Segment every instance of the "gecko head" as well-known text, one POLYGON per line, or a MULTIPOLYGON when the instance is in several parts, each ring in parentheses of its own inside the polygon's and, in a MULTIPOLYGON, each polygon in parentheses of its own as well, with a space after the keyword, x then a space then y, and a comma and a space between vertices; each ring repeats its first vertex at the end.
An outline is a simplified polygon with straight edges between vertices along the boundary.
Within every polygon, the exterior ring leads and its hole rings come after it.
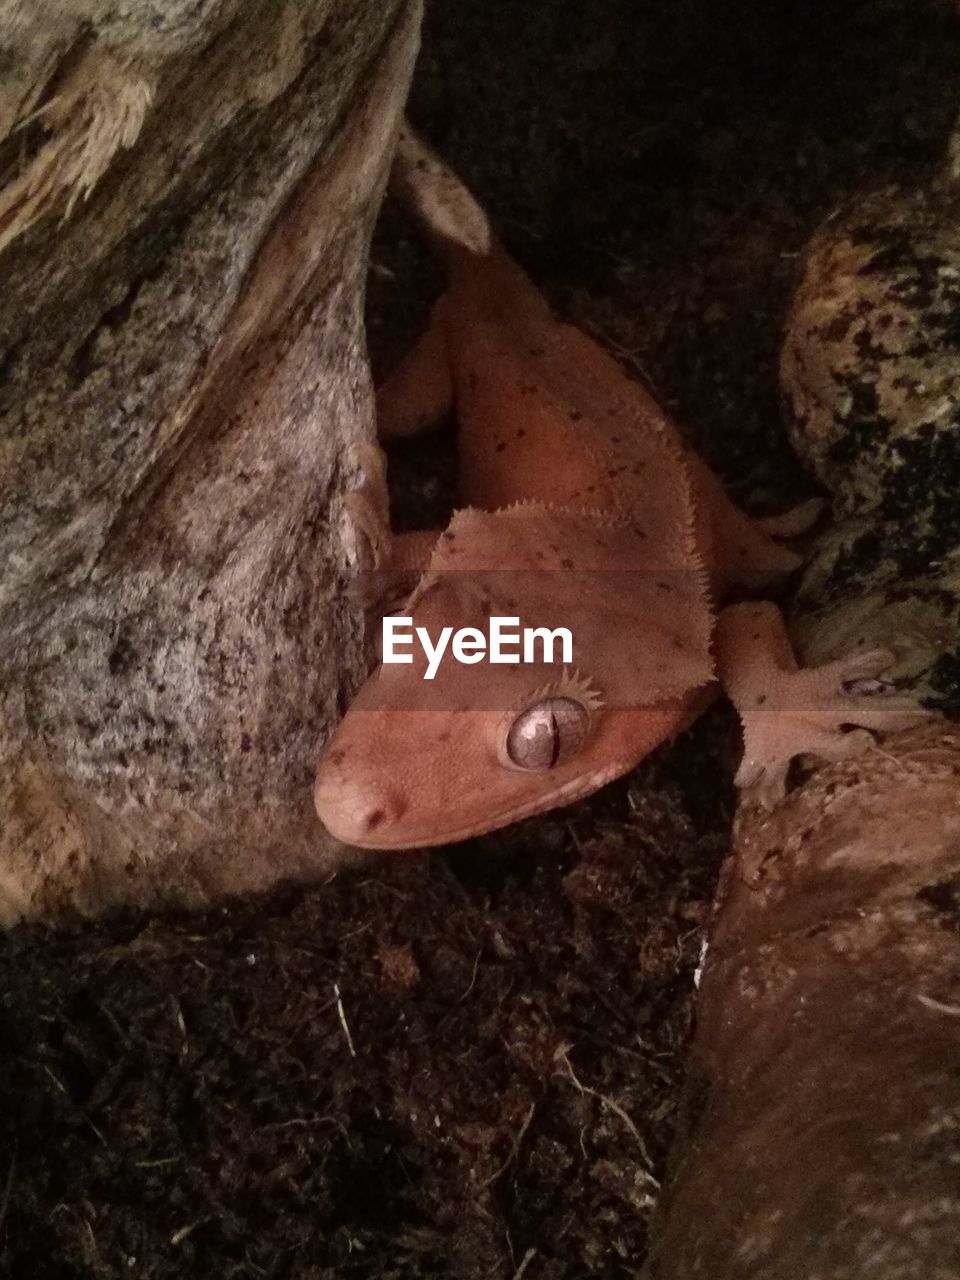
POLYGON ((383 660, 361 689, 327 748, 316 779, 315 802, 320 818, 335 837, 361 847, 402 849, 457 841, 578 799, 625 772, 684 723, 690 698, 710 680, 709 616, 698 571, 647 569, 625 572, 622 566, 641 563, 642 530, 533 505, 493 512, 460 511, 440 538, 428 568, 399 618, 385 620, 383 660), (403 655, 387 641, 404 625, 403 655), (522 634, 505 635, 501 623, 522 634))
POLYGON ((377 678, 373 676, 335 734, 320 765, 315 786, 315 809, 330 833, 346 843, 366 848, 399 849, 445 844, 495 829, 586 795, 625 772, 677 727, 677 704, 636 708, 604 708, 588 686, 572 680, 533 690, 508 712, 490 707, 416 708, 376 705, 377 678))

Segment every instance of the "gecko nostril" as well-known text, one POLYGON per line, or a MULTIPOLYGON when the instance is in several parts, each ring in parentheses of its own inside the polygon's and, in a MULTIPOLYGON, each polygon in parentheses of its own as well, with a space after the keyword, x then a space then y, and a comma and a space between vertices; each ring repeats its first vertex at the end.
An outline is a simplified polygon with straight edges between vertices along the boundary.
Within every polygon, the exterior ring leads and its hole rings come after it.
POLYGON ((374 830, 381 825, 387 815, 383 809, 379 808, 373 810, 365 816, 364 823, 368 831, 374 830))

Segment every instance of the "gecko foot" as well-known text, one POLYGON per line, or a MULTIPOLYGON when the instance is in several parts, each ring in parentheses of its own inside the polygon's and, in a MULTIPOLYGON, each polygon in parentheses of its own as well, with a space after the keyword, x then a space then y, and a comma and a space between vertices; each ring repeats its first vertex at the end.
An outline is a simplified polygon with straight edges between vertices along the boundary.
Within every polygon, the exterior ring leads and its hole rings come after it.
POLYGON ((788 769, 795 755, 809 754, 828 761, 855 758, 873 743, 873 731, 892 732, 918 725, 931 715, 877 677, 896 660, 890 651, 879 649, 850 655, 815 668, 800 668, 792 653, 779 610, 769 604, 736 605, 722 612, 717 633, 718 663, 722 681, 742 720, 745 752, 735 781, 764 807, 771 807, 785 794, 788 769))
POLYGON ((397 609, 409 596, 429 562, 440 531, 428 530, 394 534, 389 523, 389 499, 386 480, 386 456, 378 446, 366 443, 356 448, 355 459, 361 478, 358 487, 344 496, 342 508, 342 517, 348 538, 352 544, 352 572, 346 588, 347 595, 364 613, 368 623, 397 609))
POLYGON ((383 451, 374 444, 366 443, 357 446, 354 456, 361 477, 358 487, 344 496, 342 510, 344 524, 353 545, 353 557, 356 567, 362 572, 380 569, 389 561, 391 537, 389 518, 389 502, 386 479, 386 460, 383 451))

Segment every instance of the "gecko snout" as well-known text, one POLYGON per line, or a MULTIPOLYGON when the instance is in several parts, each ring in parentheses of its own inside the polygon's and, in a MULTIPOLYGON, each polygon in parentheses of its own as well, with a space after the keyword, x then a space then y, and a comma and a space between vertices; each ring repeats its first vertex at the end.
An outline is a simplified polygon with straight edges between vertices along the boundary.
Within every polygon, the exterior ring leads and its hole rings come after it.
POLYGON ((377 845, 379 833, 401 817, 406 808, 406 803, 373 778, 363 776, 363 772, 355 767, 348 769, 341 753, 335 750, 322 760, 316 778, 314 797, 316 811, 327 830, 336 838, 346 843, 357 845, 377 845))

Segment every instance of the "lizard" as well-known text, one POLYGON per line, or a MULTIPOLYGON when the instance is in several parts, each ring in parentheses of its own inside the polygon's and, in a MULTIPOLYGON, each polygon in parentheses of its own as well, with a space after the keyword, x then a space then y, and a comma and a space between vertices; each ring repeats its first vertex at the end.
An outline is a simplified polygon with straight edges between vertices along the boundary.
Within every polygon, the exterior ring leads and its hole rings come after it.
POLYGON ((800 557, 781 543, 817 518, 809 504, 768 520, 752 519, 736 506, 651 394, 588 334, 555 318, 541 293, 495 239, 486 213, 453 171, 404 123, 389 184, 415 217, 446 267, 447 285, 422 336, 377 394, 380 439, 401 438, 434 425, 456 405, 461 506, 444 529, 391 536, 382 454, 368 451, 361 460, 361 483, 344 506, 362 561, 377 568, 412 574, 416 582, 402 612, 433 635, 446 626, 482 628, 492 615, 569 628, 575 643, 573 664, 548 656, 526 666, 446 660, 428 681, 421 653, 403 665, 380 663, 363 683, 321 756, 313 797, 318 815, 332 836, 357 847, 400 849, 444 844, 477 835, 585 796, 632 769, 646 754, 690 725, 723 687, 741 717, 745 750, 735 781, 767 806, 784 793, 790 762, 801 753, 834 760, 858 755, 874 741, 873 732, 912 726, 924 713, 877 678, 894 658, 885 648, 855 652, 813 669, 797 666, 779 608, 765 600, 718 603, 762 587, 800 565, 800 557))

